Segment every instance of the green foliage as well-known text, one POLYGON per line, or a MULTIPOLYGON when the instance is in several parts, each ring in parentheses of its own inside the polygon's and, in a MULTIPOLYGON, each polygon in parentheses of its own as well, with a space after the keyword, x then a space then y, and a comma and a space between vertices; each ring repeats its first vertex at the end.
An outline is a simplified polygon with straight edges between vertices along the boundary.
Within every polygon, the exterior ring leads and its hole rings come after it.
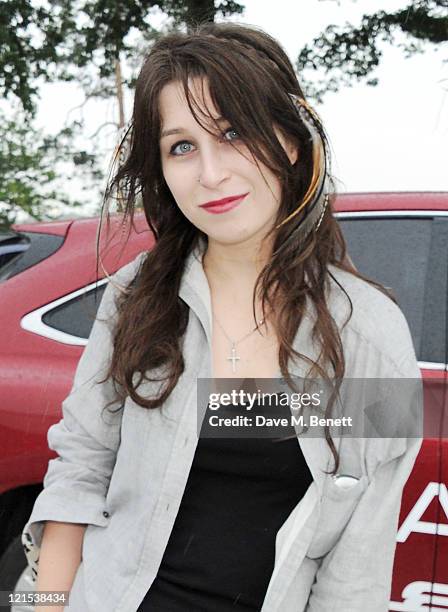
POLYGON ((123 3, 112 0, 52 0, 47 4, 38 4, 37 0, 0 0, 0 91, 6 96, 17 97, 28 114, 34 112, 38 92, 36 78, 47 81, 80 79, 80 70, 88 71, 89 92, 95 91, 91 80, 113 77, 115 69, 115 60, 121 57, 125 61, 134 56, 136 34, 150 42, 160 34, 151 25, 151 13, 158 8, 174 20, 175 27, 207 20, 213 21, 216 15, 224 16, 242 12, 244 6, 232 0, 224 0, 215 7, 214 0, 129 0, 123 3))
POLYGON ((369 85, 376 85, 379 81, 371 74, 381 61, 384 44, 393 44, 401 49, 407 57, 423 50, 425 44, 438 45, 448 40, 448 13, 442 9, 447 7, 446 0, 412 0, 407 7, 395 12, 379 11, 373 14, 363 16, 359 27, 346 23, 344 27, 329 25, 323 33, 303 48, 298 57, 297 68, 300 74, 307 70, 323 70, 325 76, 319 80, 308 80, 302 77, 307 95, 320 102, 325 92, 339 90, 341 86, 350 86, 353 82, 364 80, 369 85))
POLYGON ((38 19, 42 20, 43 27, 47 28, 51 19, 49 14, 41 14, 41 10, 33 7, 30 0, 2 0, 0 6, 0 90, 7 96, 11 94, 19 99, 27 112, 31 112, 34 107, 33 100, 37 91, 35 79, 45 73, 45 67, 42 61, 42 49, 37 48, 32 38, 32 26, 38 19))
POLYGON ((241 14, 245 8, 241 4, 232 0, 226 0, 215 5, 214 0, 192 0, 188 1, 182 0, 165 0, 163 3, 163 10, 174 19, 174 26, 177 27, 181 25, 186 24, 189 28, 203 21, 214 21, 216 15, 224 17, 234 14, 241 14))
POLYGON ((16 221, 19 212, 24 212, 30 217, 36 220, 47 220, 58 218, 65 206, 72 208, 82 205, 79 201, 67 195, 61 184, 65 173, 63 167, 69 162, 83 165, 83 174, 88 174, 95 179, 99 179, 99 172, 95 161, 83 151, 74 152, 72 144, 76 126, 67 127, 55 136, 47 136, 40 130, 35 129, 29 117, 23 112, 18 112, 11 119, 0 113, 0 227, 7 227, 16 221))

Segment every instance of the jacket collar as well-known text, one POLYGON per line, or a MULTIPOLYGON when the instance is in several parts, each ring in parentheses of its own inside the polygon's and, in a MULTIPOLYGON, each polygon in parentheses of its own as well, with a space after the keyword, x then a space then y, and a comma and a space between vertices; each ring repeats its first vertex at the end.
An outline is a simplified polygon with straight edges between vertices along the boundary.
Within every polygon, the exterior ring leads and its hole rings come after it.
POLYGON ((209 345, 211 347, 211 321, 212 317, 211 296, 208 281, 204 271, 202 260, 205 250, 206 245, 203 239, 194 250, 193 249, 187 258, 179 290, 179 297, 184 300, 189 307, 194 311, 201 323, 206 334, 209 345))

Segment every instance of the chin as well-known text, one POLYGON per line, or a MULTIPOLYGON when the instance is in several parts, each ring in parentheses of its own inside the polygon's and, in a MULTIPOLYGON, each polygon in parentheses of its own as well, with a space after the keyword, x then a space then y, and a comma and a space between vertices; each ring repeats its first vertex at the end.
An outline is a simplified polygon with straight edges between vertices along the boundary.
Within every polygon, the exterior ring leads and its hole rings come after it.
POLYGON ((257 239, 258 234, 255 232, 243 232, 245 231, 236 232, 234 227, 228 231, 219 233, 213 232, 207 233, 209 241, 219 244, 227 246, 239 246, 249 242, 253 239, 257 239))

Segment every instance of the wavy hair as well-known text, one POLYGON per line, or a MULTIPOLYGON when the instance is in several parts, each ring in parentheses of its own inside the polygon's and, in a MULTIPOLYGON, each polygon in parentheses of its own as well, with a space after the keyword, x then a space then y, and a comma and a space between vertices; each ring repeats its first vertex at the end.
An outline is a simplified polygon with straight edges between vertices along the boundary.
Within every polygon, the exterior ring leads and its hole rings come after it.
MULTIPOLYGON (((374 285, 395 301, 394 297, 382 286, 359 273, 350 262, 341 230, 330 206, 325 207, 330 189, 330 205, 334 194, 329 168, 328 144, 321 122, 307 102, 290 61, 278 42, 260 29, 235 23, 208 23, 197 26, 191 33, 172 32, 159 38, 153 45, 145 59, 136 83, 132 121, 124 139, 129 148, 121 163, 111 175, 105 195, 103 215, 111 199, 119 197, 125 219, 132 220, 140 197, 146 218, 155 238, 154 248, 148 252, 135 279, 117 300, 117 318, 113 333, 114 349, 106 379, 110 377, 121 400, 128 396, 143 408, 152 409, 163 406, 185 369, 181 343, 188 324, 189 309, 178 294, 187 257, 206 235, 194 226, 179 209, 164 179, 159 152, 160 127, 159 96, 163 87, 172 82, 181 82, 191 112, 198 123, 211 134, 211 129, 201 122, 197 103, 189 88, 190 78, 207 79, 212 102, 238 133, 257 163, 261 160, 280 181, 282 196, 273 233, 271 257, 258 277, 253 296, 254 321, 256 295, 261 295, 263 314, 266 306, 275 313, 274 327, 279 341, 279 364, 283 376, 290 386, 295 387, 287 368, 291 360, 303 359, 310 364, 309 376, 317 374, 329 381, 330 375, 341 382, 345 369, 344 353, 339 331, 327 305, 326 294, 332 275, 328 267, 330 263, 374 285), (293 342, 309 302, 317 312, 311 338, 319 348, 317 362, 294 349, 293 342), (299 148, 298 160, 292 166, 274 131, 274 125, 299 148), (143 397, 137 390, 143 380, 161 382, 154 397, 143 397), (320 202, 322 210, 311 231, 304 232, 307 220, 320 202), (155 371, 164 373, 160 378, 150 378, 155 371), (312 131, 320 137, 320 152, 312 131)), ((326 427, 325 436, 335 460, 334 474, 339 467, 339 455, 326 427)), ((350 306, 349 320, 354 309, 348 295, 344 290, 350 306)), ((331 400, 325 410, 328 416, 332 404, 331 400)))

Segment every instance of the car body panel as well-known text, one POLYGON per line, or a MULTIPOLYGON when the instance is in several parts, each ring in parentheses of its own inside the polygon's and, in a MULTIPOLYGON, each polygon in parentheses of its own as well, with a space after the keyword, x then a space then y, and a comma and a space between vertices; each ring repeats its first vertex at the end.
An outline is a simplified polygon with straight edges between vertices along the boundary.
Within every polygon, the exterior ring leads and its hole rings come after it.
MULTIPOLYGON (((46 434, 49 427, 61 418, 61 402, 68 395, 83 347, 61 343, 23 329, 20 324, 23 316, 63 296, 94 282, 96 278, 95 241, 98 222, 95 218, 68 223, 13 226, 16 231, 33 229, 42 233, 44 225, 59 232, 64 227, 65 240, 61 248, 45 260, 0 284, 1 307, 0 312, 0 328, 2 332, 2 340, 0 344, 0 394, 3 399, 0 414, 0 445, 3 450, 0 456, 0 493, 26 484, 41 483, 49 460, 57 455, 48 448, 46 434)), ((121 253, 121 242, 113 239, 104 260, 105 269, 112 273, 136 257, 138 253, 153 246, 153 238, 141 216, 135 221, 138 232, 134 232, 125 253, 121 253)), ((98 278, 103 278, 104 274, 99 273, 98 278)))

